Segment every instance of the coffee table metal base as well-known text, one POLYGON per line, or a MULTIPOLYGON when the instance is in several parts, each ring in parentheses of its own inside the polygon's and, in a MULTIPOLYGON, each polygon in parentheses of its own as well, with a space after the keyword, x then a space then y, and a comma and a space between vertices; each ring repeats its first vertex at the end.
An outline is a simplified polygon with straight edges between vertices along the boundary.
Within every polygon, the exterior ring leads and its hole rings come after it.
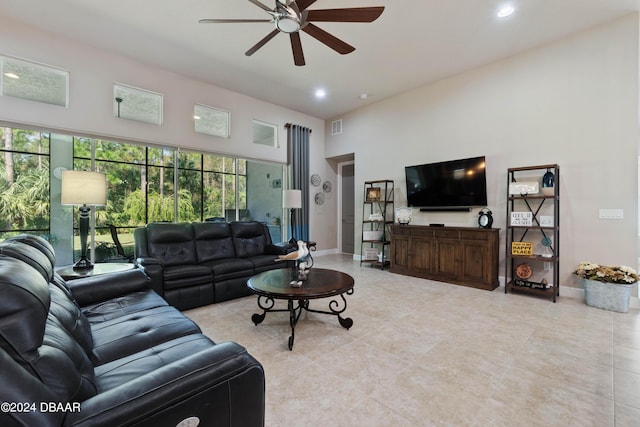
POLYGON ((264 311, 260 314, 256 313, 252 315, 252 322, 257 325, 263 322, 268 312, 289 312, 291 334, 288 340, 288 347, 291 351, 294 345, 295 333, 295 328, 303 310, 310 312, 337 316, 341 326, 348 330, 353 326, 353 319, 340 316, 347 309, 347 302, 344 295, 351 295, 354 291, 352 288, 339 295, 342 302, 335 299, 330 300, 329 305, 329 311, 316 310, 309 308, 310 299, 288 299, 288 305, 287 309, 274 309, 275 303, 275 298, 259 295, 258 298, 258 307, 264 311))

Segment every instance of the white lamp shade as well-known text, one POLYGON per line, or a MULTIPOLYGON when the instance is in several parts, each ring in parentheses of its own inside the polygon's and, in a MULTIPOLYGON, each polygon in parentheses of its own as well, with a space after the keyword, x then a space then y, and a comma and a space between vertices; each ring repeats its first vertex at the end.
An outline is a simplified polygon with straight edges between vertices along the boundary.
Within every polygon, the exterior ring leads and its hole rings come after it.
POLYGON ((102 173, 87 171, 64 170, 62 174, 61 204, 66 205, 106 205, 106 175, 102 173))
POLYGON ((293 209, 298 208, 302 208, 301 190, 297 190, 293 189, 294 190, 283 190, 283 208, 288 208, 293 209))

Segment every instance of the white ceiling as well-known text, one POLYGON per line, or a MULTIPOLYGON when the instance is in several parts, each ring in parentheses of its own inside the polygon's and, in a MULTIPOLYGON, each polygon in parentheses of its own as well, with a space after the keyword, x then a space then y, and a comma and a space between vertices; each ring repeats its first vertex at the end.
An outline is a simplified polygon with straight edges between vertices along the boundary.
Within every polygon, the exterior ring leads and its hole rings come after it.
MULTIPOLYGON (((275 27, 268 23, 238 24, 199 24, 198 20, 204 18, 232 18, 269 19, 267 13, 247 0, 12 0, 0 10, 0 14, 47 31, 65 35, 178 73, 317 117, 327 119, 390 96, 511 55, 639 10, 639 0, 509 0, 517 10, 509 19, 495 19, 495 13, 507 0, 319 0, 308 9, 375 6, 385 6, 385 11, 374 23, 317 23, 320 27, 356 47, 356 52, 342 56, 304 33, 301 37, 307 66, 297 67, 293 63, 289 38, 281 33, 249 58, 243 54, 275 27), (325 88, 328 97, 320 101, 313 98, 316 88, 325 88), (359 99, 362 92, 369 95, 366 100, 359 99)), ((273 7, 276 0, 262 0, 265 5, 273 7)))

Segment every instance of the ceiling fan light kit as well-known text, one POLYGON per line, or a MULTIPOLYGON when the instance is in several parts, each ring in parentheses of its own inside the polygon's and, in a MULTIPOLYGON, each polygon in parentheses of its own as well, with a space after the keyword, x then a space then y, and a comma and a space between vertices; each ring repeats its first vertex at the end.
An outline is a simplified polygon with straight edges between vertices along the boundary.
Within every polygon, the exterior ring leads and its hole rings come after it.
POLYGON ((300 31, 304 32, 339 53, 346 54, 355 51, 354 47, 316 26, 311 22, 354 22, 369 23, 374 21, 384 12, 384 7, 362 7, 313 10, 306 9, 318 0, 275 0, 275 7, 271 9, 259 0, 248 0, 272 16, 271 20, 247 19, 201 19, 199 23, 274 23, 276 28, 247 51, 244 55, 251 56, 280 32, 289 34, 291 43, 293 56, 295 65, 300 66, 305 65, 304 57, 300 37, 300 31))

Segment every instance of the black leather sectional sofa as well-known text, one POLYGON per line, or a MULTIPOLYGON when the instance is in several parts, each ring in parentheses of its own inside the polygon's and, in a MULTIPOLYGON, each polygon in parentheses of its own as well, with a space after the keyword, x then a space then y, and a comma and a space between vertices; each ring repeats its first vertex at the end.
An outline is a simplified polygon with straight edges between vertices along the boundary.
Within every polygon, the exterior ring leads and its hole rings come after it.
POLYGON ((44 239, 29 235, 21 235, 0 243, 0 405, 0 425, 5 426, 193 426, 264 426, 264 372, 262 366, 241 346, 232 342, 216 344, 202 334, 199 327, 149 288, 148 278, 140 269, 66 282, 54 272, 55 256, 52 248, 44 239))
POLYGON ((137 264, 142 267, 150 278, 152 288, 174 306, 182 310, 250 295, 251 291, 246 286, 247 279, 259 272, 280 268, 290 267, 291 263, 274 261, 278 256, 294 249, 287 244, 274 245, 266 225, 259 222, 229 222, 169 223, 151 223, 134 231, 135 255, 137 264))

